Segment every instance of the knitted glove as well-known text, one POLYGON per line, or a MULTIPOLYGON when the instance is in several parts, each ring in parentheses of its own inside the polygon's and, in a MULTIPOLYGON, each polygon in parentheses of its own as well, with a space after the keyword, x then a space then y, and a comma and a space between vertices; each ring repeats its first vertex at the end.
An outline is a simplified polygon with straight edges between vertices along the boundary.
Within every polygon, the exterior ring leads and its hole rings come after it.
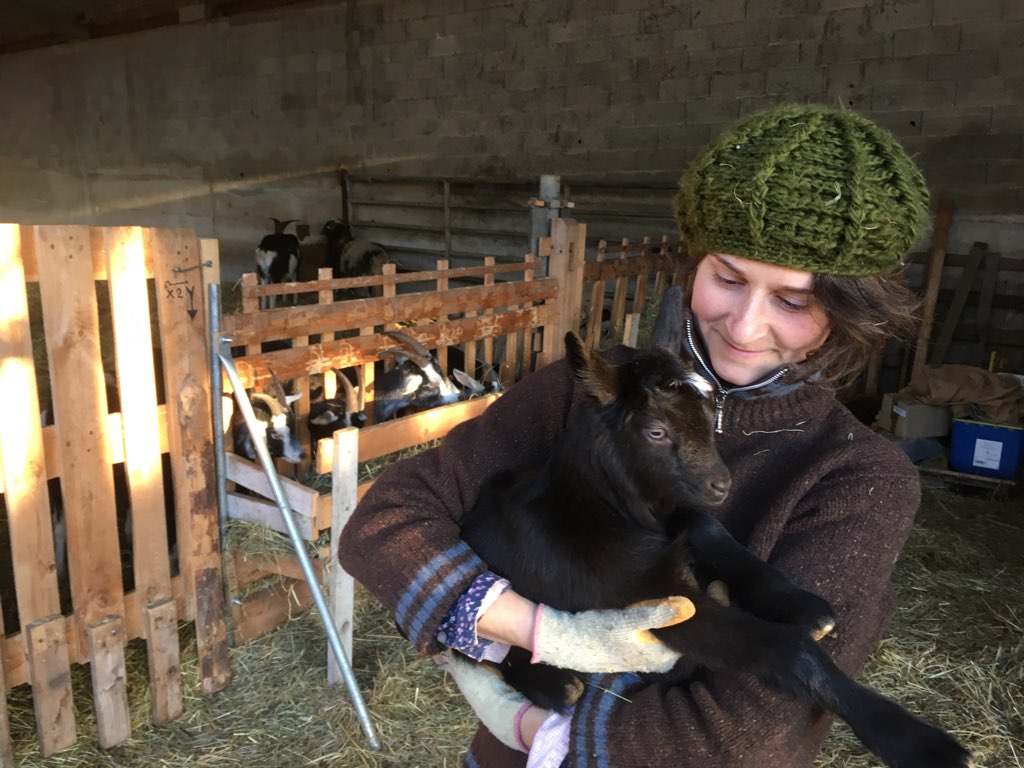
POLYGON ((498 671, 489 664, 471 661, 451 651, 446 651, 434 656, 435 663, 451 675, 467 702, 487 729, 500 741, 508 747, 529 754, 529 749, 522 740, 520 726, 521 718, 532 705, 528 699, 505 683, 498 671))
POLYGON ((691 618, 695 612, 694 604, 686 597, 670 597, 663 600, 653 600, 637 603, 620 610, 591 610, 573 614, 556 610, 542 604, 537 607, 534 620, 532 661, 581 672, 611 673, 616 672, 665 672, 672 668, 681 655, 660 642, 647 630, 675 625, 691 618))

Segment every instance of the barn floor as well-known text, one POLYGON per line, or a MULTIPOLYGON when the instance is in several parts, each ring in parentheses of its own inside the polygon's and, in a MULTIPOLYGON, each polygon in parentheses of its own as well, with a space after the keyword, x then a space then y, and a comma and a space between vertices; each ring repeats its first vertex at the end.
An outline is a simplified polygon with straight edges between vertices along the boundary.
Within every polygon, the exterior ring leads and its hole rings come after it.
MULTIPOLYGON (((75 668, 79 744, 44 761, 35 748, 31 698, 24 686, 10 692, 8 699, 17 766, 202 766, 264 768, 307 766, 406 766, 424 768, 455 766, 473 728, 472 718, 456 693, 428 663, 416 661, 381 607, 362 593, 357 606, 354 670, 384 747, 378 752, 369 751, 343 689, 325 689, 326 640, 315 613, 300 616, 269 635, 232 650, 233 683, 224 692, 205 698, 198 693, 195 648, 190 626, 182 627, 186 710, 182 719, 159 729, 147 724, 145 652, 134 644, 129 653, 129 691, 133 706, 134 735, 124 744, 105 753, 96 747, 86 667, 75 668)), ((861 680, 900 699, 915 711, 953 731, 974 753, 977 768, 1024 767, 1024 576, 1024 490, 1019 486, 997 497, 977 489, 928 489, 913 536, 897 568, 900 609, 888 635, 861 675, 861 680)), ((867 757, 843 724, 834 727, 816 768, 867 768, 878 764, 867 757)))

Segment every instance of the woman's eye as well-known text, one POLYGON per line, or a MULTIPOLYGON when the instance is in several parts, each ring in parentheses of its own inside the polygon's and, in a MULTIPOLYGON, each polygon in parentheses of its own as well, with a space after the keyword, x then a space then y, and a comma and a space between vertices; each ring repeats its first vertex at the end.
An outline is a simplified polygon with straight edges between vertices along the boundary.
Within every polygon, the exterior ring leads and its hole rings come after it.
POLYGON ((780 298, 779 300, 785 310, 796 312, 806 310, 809 306, 805 303, 784 298, 780 298))
POLYGON ((714 273, 714 277, 718 282, 728 286, 736 285, 738 281, 720 273, 714 273))

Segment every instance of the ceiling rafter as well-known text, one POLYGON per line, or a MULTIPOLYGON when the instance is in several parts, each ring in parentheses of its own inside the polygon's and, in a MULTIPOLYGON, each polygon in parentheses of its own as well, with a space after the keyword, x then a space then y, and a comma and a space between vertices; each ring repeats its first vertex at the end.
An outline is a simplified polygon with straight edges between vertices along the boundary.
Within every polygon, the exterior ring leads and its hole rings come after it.
POLYGON ((208 18, 221 17, 296 5, 318 4, 324 0, 139 0, 129 7, 124 0, 4 0, 0 5, 0 55, 96 38, 129 33, 208 18))

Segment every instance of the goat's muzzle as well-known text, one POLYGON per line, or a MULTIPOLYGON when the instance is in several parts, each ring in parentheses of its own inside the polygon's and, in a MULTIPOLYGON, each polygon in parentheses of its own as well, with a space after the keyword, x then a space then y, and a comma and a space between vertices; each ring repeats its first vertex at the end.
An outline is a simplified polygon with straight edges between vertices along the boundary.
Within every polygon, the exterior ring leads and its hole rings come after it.
POLYGON ((720 505, 727 497, 731 487, 731 479, 727 470, 724 465, 719 465, 711 470, 708 474, 703 490, 704 497, 707 502, 712 505, 720 505))

